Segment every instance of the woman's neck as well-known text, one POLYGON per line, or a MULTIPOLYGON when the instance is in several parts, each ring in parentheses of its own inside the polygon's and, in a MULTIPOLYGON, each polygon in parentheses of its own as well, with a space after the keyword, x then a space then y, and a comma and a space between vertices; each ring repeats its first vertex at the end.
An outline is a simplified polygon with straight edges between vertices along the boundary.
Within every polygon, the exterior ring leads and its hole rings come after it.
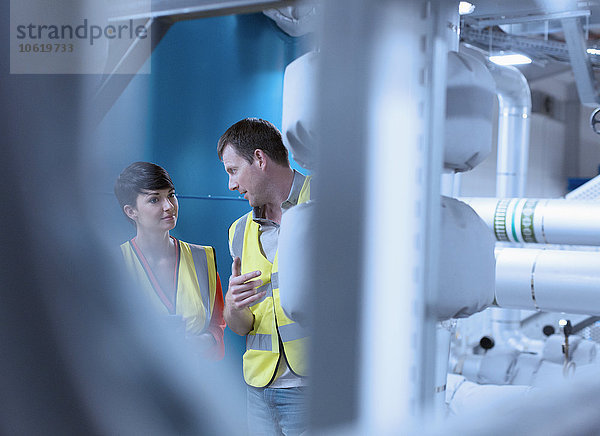
POLYGON ((169 232, 158 234, 147 233, 138 231, 136 238, 136 243, 146 258, 160 259, 161 258, 168 257, 172 252, 174 246, 174 242, 170 237, 169 232))

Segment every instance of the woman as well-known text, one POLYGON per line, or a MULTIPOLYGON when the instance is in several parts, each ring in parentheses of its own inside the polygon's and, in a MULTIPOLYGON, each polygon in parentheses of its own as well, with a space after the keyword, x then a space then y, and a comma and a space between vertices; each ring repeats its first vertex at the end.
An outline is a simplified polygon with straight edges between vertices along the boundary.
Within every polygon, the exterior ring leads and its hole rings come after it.
POLYGON ((176 225, 178 214, 178 203, 173 183, 168 173, 160 166, 147 162, 135 162, 123 170, 115 184, 115 194, 125 215, 136 226, 136 236, 120 246, 128 269, 143 291, 161 313, 169 316, 185 328, 186 336, 207 357, 218 360, 224 356, 223 334, 225 325, 223 317, 223 298, 220 279, 216 269, 215 251, 213 247, 194 245, 176 239, 168 234, 176 225))

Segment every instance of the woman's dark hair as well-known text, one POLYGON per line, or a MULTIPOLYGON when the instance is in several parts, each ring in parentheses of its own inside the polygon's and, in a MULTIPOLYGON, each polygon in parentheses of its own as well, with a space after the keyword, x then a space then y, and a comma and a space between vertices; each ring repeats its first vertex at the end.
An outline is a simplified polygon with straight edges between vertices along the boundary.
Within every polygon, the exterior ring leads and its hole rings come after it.
POLYGON ((267 156, 280 165, 289 167, 288 151, 283 143, 281 134, 277 128, 271 123, 265 120, 256 118, 246 118, 232 125, 220 138, 217 145, 217 152, 220 159, 222 160, 225 147, 229 145, 241 156, 247 160, 251 165, 254 160, 254 152, 257 148, 263 150, 267 156))
MULTIPOLYGON (((116 181, 114 188, 114 192, 124 214, 123 209, 125 205, 135 206, 137 197, 141 193, 146 190, 174 189, 174 185, 169 175, 165 169, 155 164, 148 162, 134 162, 122 171, 116 181)), ((129 221, 133 222, 128 216, 129 221)))

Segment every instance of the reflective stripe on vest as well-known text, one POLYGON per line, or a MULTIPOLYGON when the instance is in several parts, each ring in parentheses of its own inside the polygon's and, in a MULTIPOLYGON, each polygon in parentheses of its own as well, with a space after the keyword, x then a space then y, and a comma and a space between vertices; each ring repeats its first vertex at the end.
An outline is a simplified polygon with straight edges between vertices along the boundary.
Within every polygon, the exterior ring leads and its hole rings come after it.
POLYGON ((207 329, 209 325, 212 311, 211 308, 210 287, 208 265, 208 256, 206 250, 196 245, 189 244, 200 290, 202 302, 205 308, 205 315, 206 313, 204 329, 207 329))
MULTIPOLYGON (((244 237, 245 233, 246 221, 247 217, 246 214, 243 218, 238 219, 232 243, 231 245, 233 254, 241 259, 242 255, 244 237)), ((252 216, 252 212, 250 212, 249 215, 252 216)))
MULTIPOLYGON (((265 351, 272 351, 272 335, 268 334, 248 334, 246 337, 246 349, 260 350, 265 351)), ((293 323, 282 326, 279 326, 279 333, 282 341, 287 342, 308 337, 308 332, 297 323, 293 323)))
POLYGON ((279 333, 281 338, 283 342, 289 342, 295 340, 304 338, 308 336, 308 331, 300 326, 299 324, 294 322, 295 323, 279 326, 279 333))
POLYGON ((272 339, 270 334, 248 334, 246 337, 246 349, 249 349, 265 351, 272 351, 272 339))

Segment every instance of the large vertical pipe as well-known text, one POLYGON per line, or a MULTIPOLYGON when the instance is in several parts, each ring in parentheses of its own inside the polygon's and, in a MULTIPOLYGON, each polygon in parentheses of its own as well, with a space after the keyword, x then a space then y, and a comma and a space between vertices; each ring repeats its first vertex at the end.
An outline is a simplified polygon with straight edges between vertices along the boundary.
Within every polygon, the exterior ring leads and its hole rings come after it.
POLYGON ((317 227, 314 236, 313 277, 318 277, 313 290, 319 297, 312 299, 315 316, 315 330, 311 352, 311 428, 318 433, 358 424, 361 429, 373 434, 390 434, 406 427, 433 397, 435 344, 435 323, 427 310, 431 289, 437 282, 437 241, 439 237, 439 198, 442 152, 440 131, 443 127, 446 43, 440 43, 434 36, 437 2, 333 0, 324 4, 326 27, 323 31, 320 100, 320 158, 317 169, 320 180, 315 186, 317 227), (402 202, 389 201, 400 194, 402 202), (442 63, 433 69, 433 59, 442 63))
MULTIPOLYGON (((459 1, 449 1, 444 5, 440 15, 443 27, 441 31, 446 38, 448 45, 448 51, 459 51, 460 31, 460 17, 458 11, 459 1)), ((441 194, 452 197, 457 197, 460 193, 460 179, 458 174, 453 172, 447 172, 441 175, 441 194)))
POLYGON ((427 309, 432 302, 430 296, 437 281, 440 201, 439 197, 445 100, 447 41, 440 24, 444 22, 443 7, 437 2, 406 1, 402 2, 381 2, 375 10, 376 26, 373 31, 371 66, 369 73, 369 101, 367 138, 365 222, 372 223, 365 231, 365 273, 363 277, 363 320, 360 423, 362 431, 377 434, 393 434, 433 404, 435 371, 435 321, 427 309), (399 190, 403 199, 402 203, 389 201, 399 190), (403 229, 409 231, 411 236, 402 235, 403 229))
MULTIPOLYGON (((499 107, 498 112, 497 168, 496 185, 496 196, 500 198, 523 197, 525 190, 528 160, 531 105, 531 95, 528 83, 522 73, 514 67, 496 65, 488 62, 488 67, 496 83, 499 107)), ((528 349, 527 340, 520 331, 520 323, 521 319, 519 310, 492 309, 492 330, 498 345, 513 347, 519 349, 528 349)))
MULTIPOLYGON (((451 336, 449 330, 442 325, 438 323, 435 336, 436 344, 434 378, 434 392, 432 408, 436 417, 440 418, 444 415, 445 407, 445 394, 451 336)), ((443 2, 439 5, 440 37, 445 39, 448 51, 459 51, 460 31, 459 0, 443 2)), ((445 173, 441 175, 441 194, 451 197, 457 197, 460 192, 460 174, 456 173, 445 173)))
POLYGON ((499 107, 498 112, 497 176, 496 196, 500 198, 520 197, 524 196, 528 161, 531 106, 531 94, 528 83, 522 73, 514 67, 497 65, 489 63, 489 69, 496 83, 499 107))
POLYGON ((411 412, 419 406, 421 374, 420 347, 424 310, 421 253, 424 247, 423 222, 417 211, 417 204, 426 204, 423 182, 418 183, 419 176, 426 176, 419 151, 419 142, 425 142, 423 113, 419 113, 419 105, 425 106, 426 97, 422 82, 425 56, 421 51, 419 34, 423 32, 422 11, 417 2, 407 1, 402 3, 382 2, 375 10, 378 26, 374 28, 373 53, 369 78, 370 91, 367 136, 367 169, 365 209, 365 222, 371 222, 369 237, 365 239, 365 256, 364 271, 372 272, 363 276, 363 334, 361 348, 361 400, 360 413, 361 427, 376 434, 390 434, 404 422, 411 422, 411 412), (397 194, 401 191, 402 202, 388 201, 397 194), (403 238, 399 229, 407 229, 412 236, 403 238))
POLYGON ((372 26, 371 5, 359 0, 332 0, 323 3, 323 22, 328 24, 321 26, 321 60, 317 88, 317 129, 319 144, 315 171, 320 179, 313 186, 315 200, 315 221, 319 223, 308 242, 312 245, 309 276, 316 278, 309 304, 314 320, 310 354, 311 385, 309 402, 310 430, 321 434, 355 424, 358 419, 359 407, 358 381, 359 377, 359 351, 362 321, 359 308, 362 277, 364 220, 361 212, 364 208, 365 173, 364 166, 366 126, 366 75, 369 36, 372 26))

